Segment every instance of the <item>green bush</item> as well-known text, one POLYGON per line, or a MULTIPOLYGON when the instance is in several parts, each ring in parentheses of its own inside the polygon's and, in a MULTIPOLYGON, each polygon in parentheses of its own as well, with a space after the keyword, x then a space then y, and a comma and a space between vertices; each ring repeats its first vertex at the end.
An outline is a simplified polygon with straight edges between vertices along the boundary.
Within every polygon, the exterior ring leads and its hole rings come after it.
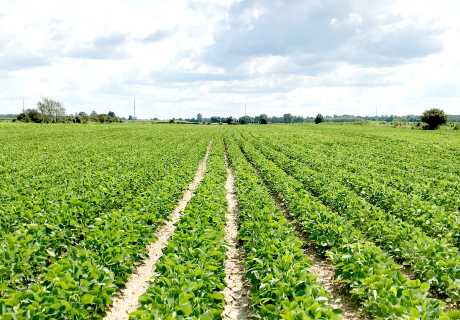
POLYGON ((423 113, 421 117, 421 121, 427 123, 429 127, 428 128, 428 129, 433 130, 437 129, 440 126, 447 123, 448 117, 448 115, 444 113, 444 111, 440 109, 432 108, 434 109, 427 110, 423 113))
POLYGON ((320 113, 318 113, 315 119, 315 123, 318 124, 324 122, 324 116, 320 113))
POLYGON ((38 110, 34 109, 26 109, 24 112, 18 115, 17 120, 23 122, 28 122, 41 123, 44 121, 44 117, 43 116, 38 110))

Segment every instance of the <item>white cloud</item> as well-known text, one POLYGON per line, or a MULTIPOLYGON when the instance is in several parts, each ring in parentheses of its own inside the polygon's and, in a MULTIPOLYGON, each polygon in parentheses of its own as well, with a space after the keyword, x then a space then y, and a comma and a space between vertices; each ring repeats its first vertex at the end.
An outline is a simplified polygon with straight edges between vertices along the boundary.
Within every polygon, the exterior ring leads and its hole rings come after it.
POLYGON ((287 112, 309 116, 316 113, 372 115, 377 104, 381 113, 390 114, 420 113, 428 107, 440 107, 451 113, 459 113, 460 47, 460 23, 456 15, 460 10, 460 3, 454 0, 394 0, 386 3, 367 0, 328 1, 230 0, 169 0, 101 0, 97 1, 45 0, 40 2, 28 0, 0 1, 0 113, 18 113, 22 108, 22 99, 26 99, 26 107, 33 107, 40 94, 52 96, 65 102, 69 113, 95 110, 100 113, 112 111, 121 116, 129 116, 135 97, 138 116, 144 118, 194 117, 199 111, 205 115, 242 116, 246 103, 249 114, 281 115, 287 112))

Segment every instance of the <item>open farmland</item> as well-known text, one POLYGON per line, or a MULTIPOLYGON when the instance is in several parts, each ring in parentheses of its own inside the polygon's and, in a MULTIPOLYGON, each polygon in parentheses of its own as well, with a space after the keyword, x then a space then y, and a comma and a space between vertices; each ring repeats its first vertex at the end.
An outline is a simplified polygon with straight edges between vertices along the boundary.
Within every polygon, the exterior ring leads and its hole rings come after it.
POLYGON ((240 126, 119 123, 99 125, 44 125, 0 124, 0 319, 293 319, 459 319, 460 281, 460 136, 458 131, 428 131, 346 125, 256 125, 240 126))

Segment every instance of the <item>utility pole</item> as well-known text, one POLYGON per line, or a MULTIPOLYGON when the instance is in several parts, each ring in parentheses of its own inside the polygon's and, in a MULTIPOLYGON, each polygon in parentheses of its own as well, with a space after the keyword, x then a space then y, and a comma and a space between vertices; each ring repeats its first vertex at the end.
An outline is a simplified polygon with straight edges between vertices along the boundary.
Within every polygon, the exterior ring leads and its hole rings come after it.
POLYGON ((134 118, 135 116, 135 98, 134 100, 134 118))

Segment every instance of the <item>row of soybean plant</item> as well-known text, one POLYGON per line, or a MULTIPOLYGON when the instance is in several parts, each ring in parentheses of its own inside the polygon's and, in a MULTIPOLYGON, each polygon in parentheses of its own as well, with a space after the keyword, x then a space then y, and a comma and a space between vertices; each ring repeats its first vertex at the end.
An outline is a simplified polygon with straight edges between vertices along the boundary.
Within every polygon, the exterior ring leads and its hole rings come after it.
POLYGON ((293 214, 298 220, 299 225, 305 232, 310 233, 310 240, 316 243, 321 248, 328 249, 327 254, 337 268, 337 280, 348 283, 352 294, 357 297, 368 312, 377 318, 396 319, 404 318, 411 319, 446 319, 458 317, 460 313, 456 311, 450 311, 447 315, 443 307, 444 303, 434 299, 427 298, 430 287, 429 283, 422 283, 418 280, 411 280, 407 278, 397 269, 401 268, 388 254, 373 243, 366 240, 366 236, 356 228, 352 221, 327 207, 321 201, 306 190, 303 184, 288 175, 274 163, 266 158, 246 140, 238 139, 239 145, 244 150, 247 157, 255 166, 273 189, 291 209, 293 214))
MULTIPOLYGON (((145 191, 129 200, 125 206, 119 209, 101 212, 97 218, 87 222, 89 230, 82 234, 81 240, 74 246, 68 246, 66 252, 41 269, 37 280, 31 282, 27 289, 10 294, 0 300, 0 313, 13 315, 17 319, 58 317, 62 319, 69 318, 96 319, 105 316, 105 307, 110 305, 114 296, 124 285, 132 273, 134 268, 147 254, 146 244, 155 240, 154 232, 168 216, 194 177, 199 163, 204 157, 210 137, 203 136, 196 144, 192 144, 190 152, 178 165, 174 167, 161 179, 146 186, 145 191)), ((142 152, 149 153, 147 148, 142 152)), ((52 231, 47 236, 52 237, 52 231)), ((40 243, 36 246, 42 247, 40 243)))
POLYGON ((310 269, 312 262, 303 250, 303 243, 297 238, 289 223, 275 203, 269 193, 269 189, 261 182, 254 169, 247 161, 233 138, 227 137, 226 142, 229 157, 236 179, 236 189, 240 214, 239 241, 244 247, 248 256, 244 261, 248 267, 247 277, 250 279, 253 290, 251 296, 254 306, 254 312, 259 319, 339 319, 341 310, 334 310, 329 303, 330 295, 323 287, 321 283, 316 282, 317 276, 313 275, 310 269))
MULTIPOLYGON (((288 141, 292 148, 307 150, 316 156, 305 159, 312 166, 322 166, 323 161, 329 162, 333 165, 344 168, 363 177, 371 178, 389 187, 373 193, 374 197, 384 197, 376 200, 383 204, 392 200, 400 194, 392 192, 394 188, 410 198, 411 204, 420 204, 423 208, 427 203, 431 208, 433 203, 449 211, 459 212, 460 206, 460 200, 457 195, 460 188, 460 178, 456 175, 443 172, 431 167, 423 167, 425 151, 419 149, 422 144, 418 143, 408 148, 412 143, 406 141, 402 144, 394 139, 387 143, 380 141, 373 141, 357 136, 346 138, 336 133, 328 135, 322 134, 309 135, 302 139, 291 139, 292 135, 287 134, 280 140, 288 141)), ((450 150, 442 152, 436 148, 431 148, 438 160, 442 160, 451 154, 450 150)), ((448 160, 449 166, 454 169, 456 160, 448 160)), ((388 203, 388 208, 393 204, 388 203)))
MULTIPOLYGON (((297 239, 288 222, 273 201, 267 188, 263 185, 252 167, 246 160, 234 141, 227 139, 228 155, 236 177, 237 194, 240 213, 240 231, 239 239, 248 253, 245 263, 248 267, 247 277, 251 280, 254 316, 264 319, 296 319, 300 317, 304 319, 338 319, 339 310, 333 310, 328 303, 330 295, 315 281, 316 277, 310 271, 311 262, 302 249, 302 243, 297 239)), ((227 248, 224 238, 224 228, 226 205, 224 184, 226 179, 223 157, 224 153, 222 142, 216 141, 211 152, 205 176, 186 208, 172 240, 168 244, 161 261, 157 265, 158 276, 145 294, 140 299, 141 307, 130 315, 131 319, 153 318, 158 319, 181 318, 220 319, 224 304, 221 292, 225 288, 223 268, 224 253, 227 248)))
MULTIPOLYGON (((130 151, 117 160, 117 165, 106 167, 109 161, 105 153, 96 153, 89 160, 73 153, 73 162, 66 177, 67 186, 55 186, 51 173, 49 182, 40 181, 41 186, 25 187, 36 182, 20 180, 24 183, 23 191, 27 196, 8 194, 12 200, 1 206, 2 232, 0 238, 0 296, 9 297, 25 290, 33 284, 46 266, 57 261, 73 247, 78 246, 97 225, 97 220, 114 211, 118 211, 144 199, 146 195, 153 192, 151 185, 176 167, 190 149, 197 150, 203 148, 203 143, 198 143, 195 137, 179 145, 177 149, 172 148, 172 143, 157 145, 158 152, 151 152, 148 144, 144 145, 142 150, 130 151), (91 163, 88 175, 81 173, 87 165, 80 165, 84 160, 91 163), (148 175, 149 169, 156 174, 148 175), (137 163, 131 167, 130 163, 137 163)), ((119 152, 118 147, 109 152, 119 152)), ((55 175, 60 175, 60 171, 56 169, 55 175)), ((59 154, 54 154, 55 158, 60 159, 59 154)))
POLYGON ((163 256, 156 265, 157 276, 149 286, 146 293, 139 299, 140 307, 130 315, 130 319, 219 319, 224 309, 225 301, 222 292, 226 286, 224 267, 225 254, 229 247, 225 239, 225 215, 227 211, 226 191, 225 186, 227 175, 226 167, 224 161, 224 147, 221 140, 214 138, 203 178, 181 216, 174 234, 163 251, 163 256))
MULTIPOLYGON (((440 238, 434 238, 429 236, 418 227, 371 204, 354 192, 346 188, 341 181, 336 179, 334 174, 326 166, 320 171, 312 170, 301 162, 290 158, 284 154, 256 140, 252 140, 253 144, 266 156, 287 172, 292 175, 307 187, 312 193, 330 206, 336 209, 339 214, 347 218, 357 228, 361 230, 373 241, 382 247, 388 252, 401 259, 407 264, 411 266, 413 272, 421 279, 430 283, 438 291, 448 295, 452 300, 458 300, 460 295, 460 287, 456 279, 460 279, 460 256, 457 248, 449 243, 450 237, 440 238)), ((282 150, 288 153, 287 147, 282 150)))
MULTIPOLYGON (((427 215, 451 215, 458 212, 460 208, 460 200, 457 195, 460 190, 460 181, 450 181, 438 171, 420 170, 420 150, 411 155, 406 154, 398 148, 390 148, 398 151, 397 162, 388 161, 386 154, 376 156, 372 149, 378 147, 379 150, 388 150, 387 146, 379 144, 375 146, 364 144, 357 138, 353 140, 343 140, 336 135, 309 140, 291 139, 288 135, 277 141, 285 145, 286 141, 294 152, 302 153, 302 161, 315 169, 323 167, 326 162, 329 169, 337 168, 347 171, 347 175, 343 177, 343 181, 356 190, 367 191, 363 195, 369 200, 387 210, 391 210, 400 215, 405 211, 413 209, 420 215, 425 215, 424 211, 427 211, 427 215), (405 159, 404 166, 409 167, 404 170, 401 169, 401 159, 405 159)), ((460 222, 456 220, 456 228, 460 222)), ((449 226, 453 223, 449 221, 449 226)))

